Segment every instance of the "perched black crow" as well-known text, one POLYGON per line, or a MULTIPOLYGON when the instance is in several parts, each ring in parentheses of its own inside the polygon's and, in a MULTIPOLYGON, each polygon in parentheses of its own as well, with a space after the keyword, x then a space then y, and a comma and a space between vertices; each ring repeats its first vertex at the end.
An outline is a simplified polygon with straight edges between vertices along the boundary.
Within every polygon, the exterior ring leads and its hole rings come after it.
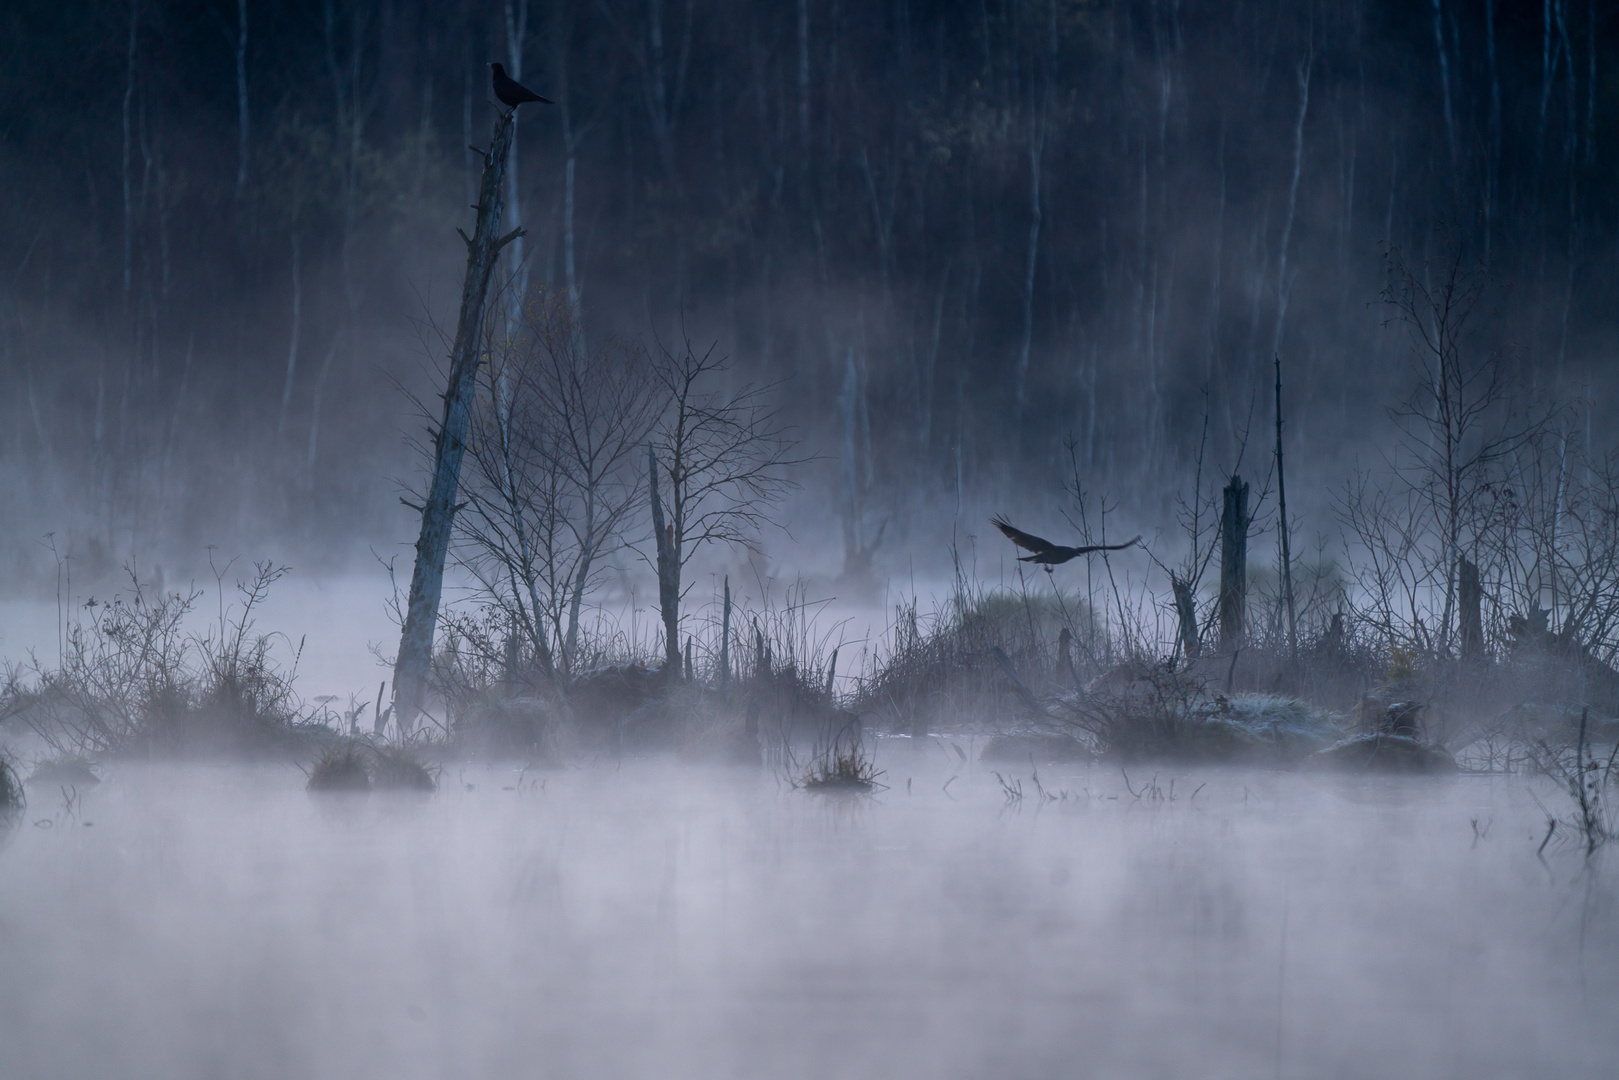
POLYGON ((1099 551, 1119 550, 1133 546, 1141 540, 1140 535, 1123 544, 1070 547, 1056 545, 1040 537, 1021 531, 998 516, 991 522, 1018 547, 1034 552, 1031 556, 1019 557, 1019 561, 1025 561, 1044 565, 1049 572, 1053 566, 1064 563, 1079 556, 1099 551))
POLYGON ((492 70, 492 80, 494 93, 503 104, 514 109, 522 104, 531 102, 549 104, 555 103, 533 92, 511 78, 506 73, 502 64, 498 62, 493 62, 489 65, 492 70))

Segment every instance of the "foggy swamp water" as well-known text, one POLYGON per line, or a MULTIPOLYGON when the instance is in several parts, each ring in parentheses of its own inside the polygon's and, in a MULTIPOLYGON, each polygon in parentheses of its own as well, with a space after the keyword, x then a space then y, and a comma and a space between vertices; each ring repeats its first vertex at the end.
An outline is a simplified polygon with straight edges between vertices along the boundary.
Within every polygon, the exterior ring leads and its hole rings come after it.
MULTIPOLYGON (((1159 767, 1154 793, 1135 801, 1116 766, 1042 767, 1043 801, 1026 767, 1014 767, 1025 797, 1011 804, 988 766, 964 763, 940 740, 878 739, 887 790, 865 798, 796 791, 766 771, 610 758, 547 772, 488 762, 447 764, 436 796, 312 796, 292 766, 115 763, 71 808, 58 791, 32 790, 27 815, 0 853, 0 1077, 511 1077, 1611 1077, 1619 1052, 1619 943, 1613 867, 1554 844, 1536 857, 1550 791, 1520 777, 1391 777, 1159 767)), ((1129 778, 1138 793, 1156 774, 1146 767, 1129 778)))

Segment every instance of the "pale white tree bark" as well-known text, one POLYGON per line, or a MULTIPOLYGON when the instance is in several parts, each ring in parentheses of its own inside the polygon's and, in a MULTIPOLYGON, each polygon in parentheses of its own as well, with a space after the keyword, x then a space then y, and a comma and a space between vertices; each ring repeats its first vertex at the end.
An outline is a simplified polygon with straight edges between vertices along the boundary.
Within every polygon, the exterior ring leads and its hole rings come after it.
POLYGON ((250 121, 246 63, 249 34, 247 0, 238 0, 237 6, 238 20, 238 30, 235 54, 237 102, 238 106, 238 167, 235 186, 235 200, 240 201, 243 197, 248 178, 249 156, 250 121))

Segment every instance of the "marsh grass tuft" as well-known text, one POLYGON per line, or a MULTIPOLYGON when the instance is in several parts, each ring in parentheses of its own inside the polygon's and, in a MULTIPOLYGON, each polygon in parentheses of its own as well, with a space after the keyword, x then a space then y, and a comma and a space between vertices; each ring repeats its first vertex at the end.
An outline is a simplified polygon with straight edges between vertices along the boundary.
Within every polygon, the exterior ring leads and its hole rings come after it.
POLYGON ((868 793, 886 787, 879 782, 884 773, 876 768, 873 756, 867 747, 858 720, 851 718, 845 725, 828 739, 816 743, 807 767, 800 772, 789 756, 789 779, 793 786, 805 790, 826 793, 844 792, 853 793, 868 793))
POLYGON ((66 753, 39 761, 27 779, 28 784, 72 785, 78 788, 86 788, 99 784, 101 779, 94 770, 96 763, 81 755, 66 753))
POLYGON ((429 792, 435 791, 438 784, 438 768, 424 760, 417 750, 409 746, 396 746, 380 744, 372 746, 371 784, 377 790, 407 790, 429 792))
POLYGON ((354 792, 369 791, 373 785, 364 745, 356 740, 345 740, 330 745, 322 751, 308 774, 307 790, 314 792, 354 792))
POLYGON ((798 785, 806 790, 828 792, 840 791, 869 792, 881 787, 879 780, 884 773, 876 769, 872 760, 858 746, 845 752, 823 756, 812 762, 804 774, 799 778, 798 785))

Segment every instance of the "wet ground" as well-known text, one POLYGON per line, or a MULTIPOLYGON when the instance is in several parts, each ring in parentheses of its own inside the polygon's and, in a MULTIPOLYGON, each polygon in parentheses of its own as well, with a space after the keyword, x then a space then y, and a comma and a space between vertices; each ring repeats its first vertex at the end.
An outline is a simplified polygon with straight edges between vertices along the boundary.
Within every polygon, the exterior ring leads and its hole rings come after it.
POLYGON ((449 765, 436 796, 310 796, 291 767, 113 765, 89 792, 32 789, 27 819, 0 848, 0 1078, 1019 1077, 1610 1077, 1619 1054, 1619 859, 1588 869, 1576 851, 1551 845, 1537 858, 1545 818, 1522 779, 1348 777, 1188 769, 1131 772, 1083 767, 1014 770, 1024 796, 1010 802, 997 777, 942 747, 884 740, 879 753, 889 789, 866 799, 807 795, 762 772, 633 760, 542 772, 485 764, 449 765))

